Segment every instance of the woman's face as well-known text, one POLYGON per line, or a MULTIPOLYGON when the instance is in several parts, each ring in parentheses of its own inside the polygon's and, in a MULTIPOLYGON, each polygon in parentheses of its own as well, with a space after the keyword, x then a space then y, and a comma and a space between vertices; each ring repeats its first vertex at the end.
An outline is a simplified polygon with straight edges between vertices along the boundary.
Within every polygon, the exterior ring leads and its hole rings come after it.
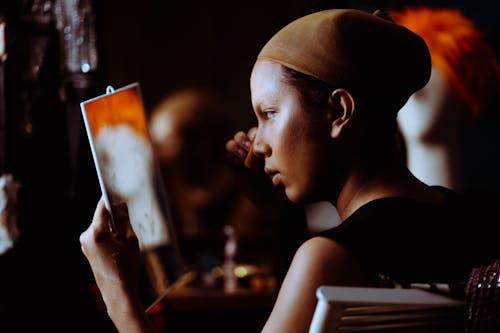
POLYGON ((281 65, 267 60, 258 60, 255 65, 251 77, 251 88, 253 108, 258 120, 258 128, 254 141, 254 152, 265 159, 265 170, 274 185, 284 187, 287 197, 294 202, 303 202, 316 197, 321 193, 326 174, 323 170, 328 170, 329 145, 331 141, 329 133, 330 128, 326 114, 323 110, 307 110, 301 101, 301 96, 297 88, 284 82, 281 65))

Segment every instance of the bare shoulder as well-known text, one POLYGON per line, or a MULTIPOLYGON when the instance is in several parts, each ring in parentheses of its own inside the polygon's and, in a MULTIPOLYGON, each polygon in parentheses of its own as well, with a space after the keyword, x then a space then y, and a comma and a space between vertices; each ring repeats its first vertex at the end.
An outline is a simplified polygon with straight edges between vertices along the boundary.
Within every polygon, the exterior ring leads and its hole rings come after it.
POLYGON ((300 261, 304 260, 307 262, 311 263, 315 262, 328 264, 327 263, 332 260, 335 261, 349 256, 348 252, 343 246, 336 242, 332 240, 322 237, 313 237, 308 240, 301 245, 298 249, 293 261, 300 261))
POLYGON ((296 254, 290 269, 289 274, 294 274, 294 270, 298 273, 308 271, 308 280, 326 284, 350 284, 361 283, 360 280, 364 280, 361 267, 355 257, 345 248, 339 243, 324 237, 313 237, 300 246, 296 254))
POLYGON ((322 285, 352 285, 365 284, 366 280, 359 265, 349 252, 337 242, 321 237, 313 237, 299 247, 282 285, 275 305, 263 332, 307 332, 316 304, 316 289, 322 285))

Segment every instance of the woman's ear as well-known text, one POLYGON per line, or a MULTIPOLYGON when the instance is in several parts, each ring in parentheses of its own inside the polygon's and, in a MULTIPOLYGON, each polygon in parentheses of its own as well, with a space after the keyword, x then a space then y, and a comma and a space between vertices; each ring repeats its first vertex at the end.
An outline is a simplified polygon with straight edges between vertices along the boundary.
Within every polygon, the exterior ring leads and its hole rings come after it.
POLYGON ((333 139, 339 137, 345 127, 350 121, 354 112, 355 106, 355 102, 353 96, 346 90, 342 88, 338 88, 333 91, 328 100, 329 105, 332 112, 332 121, 330 134, 333 139))

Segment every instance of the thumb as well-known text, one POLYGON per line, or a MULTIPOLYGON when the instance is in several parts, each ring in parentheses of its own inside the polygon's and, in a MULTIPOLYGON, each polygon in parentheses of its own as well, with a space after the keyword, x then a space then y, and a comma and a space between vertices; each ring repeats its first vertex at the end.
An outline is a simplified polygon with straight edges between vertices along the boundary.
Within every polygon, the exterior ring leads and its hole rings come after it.
POLYGON ((103 198, 101 197, 94 212, 93 220, 89 228, 94 230, 99 233, 105 232, 109 232, 111 225, 111 217, 105 206, 103 198))

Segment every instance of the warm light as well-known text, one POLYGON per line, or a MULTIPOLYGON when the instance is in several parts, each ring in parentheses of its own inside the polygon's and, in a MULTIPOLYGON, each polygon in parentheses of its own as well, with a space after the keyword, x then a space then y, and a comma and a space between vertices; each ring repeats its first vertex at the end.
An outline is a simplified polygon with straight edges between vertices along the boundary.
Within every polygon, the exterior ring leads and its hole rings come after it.
POLYGON ((238 278, 242 278, 248 275, 249 275, 249 271, 247 267, 245 266, 239 266, 234 269, 234 273, 238 278))

